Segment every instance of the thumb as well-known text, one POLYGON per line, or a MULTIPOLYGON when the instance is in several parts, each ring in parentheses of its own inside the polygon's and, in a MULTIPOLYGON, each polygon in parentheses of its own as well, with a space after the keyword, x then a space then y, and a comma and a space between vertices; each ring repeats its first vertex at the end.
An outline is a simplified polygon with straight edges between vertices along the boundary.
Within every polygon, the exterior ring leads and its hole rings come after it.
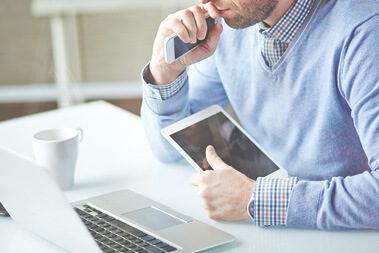
POLYGON ((217 47, 220 37, 221 34, 223 30, 222 24, 215 24, 212 29, 209 33, 207 37, 206 41, 193 51, 197 51, 196 55, 197 54, 201 55, 203 58, 207 58, 208 57, 214 53, 217 47))
POLYGON ((220 36, 223 30, 223 28, 222 24, 218 23, 219 24, 215 24, 209 33, 207 39, 203 45, 210 50, 212 54, 216 50, 218 42, 219 42, 220 36))
POLYGON ((228 166, 218 155, 215 150, 213 146, 209 145, 206 149, 206 158, 209 164, 212 168, 214 170, 224 169, 228 167, 228 166))

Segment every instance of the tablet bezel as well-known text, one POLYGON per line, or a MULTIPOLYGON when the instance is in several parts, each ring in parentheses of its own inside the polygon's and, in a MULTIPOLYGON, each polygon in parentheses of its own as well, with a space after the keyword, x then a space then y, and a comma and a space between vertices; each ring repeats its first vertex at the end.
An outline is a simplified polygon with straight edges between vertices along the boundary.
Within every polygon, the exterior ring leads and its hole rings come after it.
POLYGON ((204 171, 181 147, 171 136, 171 135, 180 131, 190 126, 208 118, 220 112, 238 128, 248 139, 270 159, 279 169, 266 176, 272 178, 282 178, 288 175, 286 170, 278 163, 261 147, 257 141, 253 138, 223 109, 219 105, 214 105, 187 117, 162 129, 161 132, 166 139, 197 171, 204 171))

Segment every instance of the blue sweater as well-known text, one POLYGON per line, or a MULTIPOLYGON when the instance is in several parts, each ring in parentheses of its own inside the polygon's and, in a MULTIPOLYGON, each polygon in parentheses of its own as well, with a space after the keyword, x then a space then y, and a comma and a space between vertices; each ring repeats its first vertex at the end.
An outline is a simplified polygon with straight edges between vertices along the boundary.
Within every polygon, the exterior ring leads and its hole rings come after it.
POLYGON ((191 67, 185 86, 173 97, 164 101, 151 98, 145 93, 141 113, 154 153, 164 161, 176 161, 182 157, 160 136, 160 129, 193 113, 215 104, 225 107, 231 104, 243 126, 261 145, 266 151, 288 171, 289 176, 299 177, 300 181, 293 189, 287 213, 287 226, 323 229, 359 229, 364 228, 379 229, 379 78, 378 74, 379 58, 378 42, 379 38, 379 3, 374 0, 316 0, 310 13, 284 55, 273 67, 267 67, 260 51, 261 34, 256 26, 238 30, 230 28, 225 24, 217 50, 213 56, 191 67))

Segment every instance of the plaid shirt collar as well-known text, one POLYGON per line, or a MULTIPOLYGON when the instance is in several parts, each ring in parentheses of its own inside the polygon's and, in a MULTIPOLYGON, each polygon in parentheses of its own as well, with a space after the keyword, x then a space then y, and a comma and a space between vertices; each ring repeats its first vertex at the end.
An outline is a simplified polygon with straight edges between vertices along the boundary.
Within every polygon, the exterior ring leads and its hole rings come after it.
POLYGON ((273 38, 274 37, 283 42, 288 44, 292 41, 300 27, 310 11, 312 7, 314 0, 296 0, 294 4, 291 7, 279 21, 272 27, 266 27, 263 22, 258 23, 260 29, 259 32, 265 36, 273 38))

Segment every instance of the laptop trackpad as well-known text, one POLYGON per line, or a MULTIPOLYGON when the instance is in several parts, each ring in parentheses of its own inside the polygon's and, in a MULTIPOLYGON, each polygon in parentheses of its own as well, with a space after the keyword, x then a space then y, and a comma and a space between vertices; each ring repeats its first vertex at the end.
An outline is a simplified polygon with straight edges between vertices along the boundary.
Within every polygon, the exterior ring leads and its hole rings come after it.
POLYGON ((121 214, 124 216, 148 228, 156 231, 168 228, 177 225, 182 224, 187 222, 175 216, 165 212, 153 206, 152 206, 121 214))

